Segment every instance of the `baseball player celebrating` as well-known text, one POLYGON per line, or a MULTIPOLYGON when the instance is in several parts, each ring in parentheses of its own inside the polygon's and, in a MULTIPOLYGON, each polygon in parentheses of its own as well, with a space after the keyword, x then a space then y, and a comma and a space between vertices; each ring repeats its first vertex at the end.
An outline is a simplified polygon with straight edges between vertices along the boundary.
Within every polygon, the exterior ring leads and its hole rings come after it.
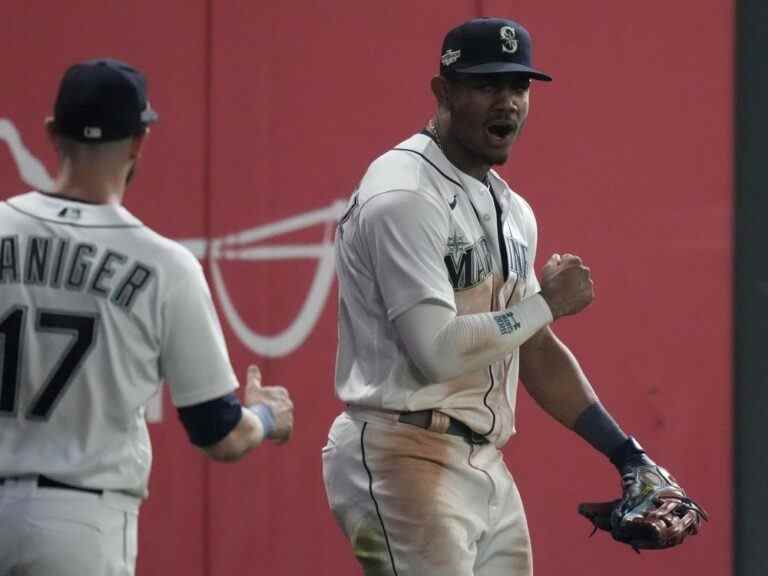
POLYGON ((191 252, 151 231, 120 204, 142 149, 148 126, 158 118, 147 99, 144 75, 122 62, 104 59, 85 62, 69 68, 62 79, 49 129, 62 164, 56 194, 33 191, 0 203, 0 574, 79 575, 133 574, 135 570, 138 508, 146 492, 152 452, 144 416, 146 404, 165 380, 191 442, 215 460, 236 461, 268 437, 282 443, 290 437, 293 425, 292 404, 284 388, 261 386, 257 367, 248 368, 244 409, 233 392, 238 386, 202 269, 191 252))
POLYGON ((528 576, 532 573, 531 547, 522 501, 500 451, 514 432, 518 375, 539 406, 611 459, 623 476, 624 496, 617 501, 585 506, 581 512, 617 538, 639 548, 674 545, 697 529, 702 513, 663 469, 657 466, 606 412, 571 352, 554 334, 550 325, 562 316, 580 313, 594 299, 590 271, 575 254, 552 255, 537 278, 533 270, 538 231, 532 209, 491 167, 504 163, 528 116, 530 80, 550 81, 550 77, 531 66, 531 36, 518 22, 478 18, 449 31, 444 40, 439 75, 431 79, 438 110, 425 129, 372 162, 339 223, 336 241, 340 297, 336 392, 347 408, 333 423, 323 455, 325 484, 329 504, 367 575, 528 576), (654 502, 666 497, 666 508, 660 513, 654 502))

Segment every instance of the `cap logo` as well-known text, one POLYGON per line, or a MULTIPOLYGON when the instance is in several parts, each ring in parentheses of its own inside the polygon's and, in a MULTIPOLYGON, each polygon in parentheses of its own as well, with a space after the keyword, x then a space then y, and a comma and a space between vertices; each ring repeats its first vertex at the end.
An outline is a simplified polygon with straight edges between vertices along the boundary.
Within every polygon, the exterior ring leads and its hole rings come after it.
POLYGON ((100 139, 102 136, 102 131, 100 127, 93 127, 85 126, 83 132, 84 137, 90 139, 100 139))
POLYGON ((461 54, 461 50, 457 49, 458 50, 451 50, 449 49, 442 55, 441 60, 442 64, 447 67, 453 64, 460 58, 461 54))
POLYGON ((501 48, 504 53, 514 54, 518 48, 518 41, 516 37, 516 32, 514 28, 510 26, 504 26, 500 28, 501 48))

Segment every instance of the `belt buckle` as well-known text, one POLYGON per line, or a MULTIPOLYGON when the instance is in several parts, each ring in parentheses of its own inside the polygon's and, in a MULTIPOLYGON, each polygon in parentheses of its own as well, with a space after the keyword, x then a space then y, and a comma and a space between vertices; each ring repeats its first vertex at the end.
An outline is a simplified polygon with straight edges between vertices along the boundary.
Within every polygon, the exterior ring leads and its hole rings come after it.
POLYGON ((436 410, 431 410, 430 413, 429 424, 427 427, 428 430, 444 434, 448 432, 453 419, 447 415, 436 410))

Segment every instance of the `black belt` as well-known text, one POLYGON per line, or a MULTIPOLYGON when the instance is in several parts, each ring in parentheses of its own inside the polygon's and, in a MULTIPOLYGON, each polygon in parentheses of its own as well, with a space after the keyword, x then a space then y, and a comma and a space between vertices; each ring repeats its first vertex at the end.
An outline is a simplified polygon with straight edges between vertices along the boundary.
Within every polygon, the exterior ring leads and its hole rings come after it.
POLYGON ((0 477, 0 485, 3 485, 7 481, 30 479, 36 480, 36 483, 39 488, 44 488, 63 489, 84 492, 99 495, 103 495, 103 490, 75 486, 63 483, 42 475, 38 475, 35 477, 27 477, 23 476, 19 477, 0 477))
MULTIPOLYGON (((484 436, 474 431, 465 424, 449 416, 449 424, 444 433, 462 437, 470 444, 479 445, 489 444, 489 440, 484 436)), ((431 429, 433 410, 421 410, 423 411, 405 412, 399 416, 398 421, 427 429, 431 429)))

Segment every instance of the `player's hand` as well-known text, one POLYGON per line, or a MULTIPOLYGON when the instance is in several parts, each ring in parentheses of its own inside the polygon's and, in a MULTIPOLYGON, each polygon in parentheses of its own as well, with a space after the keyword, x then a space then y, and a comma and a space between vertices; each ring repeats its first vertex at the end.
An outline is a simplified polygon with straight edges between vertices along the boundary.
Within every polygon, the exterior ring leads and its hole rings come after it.
MULTIPOLYGON (((638 552, 642 549, 661 549, 680 545, 687 537, 698 534, 703 522, 709 519, 707 512, 685 492, 675 478, 666 470, 658 465, 642 451, 627 458, 621 467, 622 483, 622 498, 606 502, 581 503, 577 511, 593 523, 594 531, 601 529, 610 532, 615 540, 628 544, 638 552)), ((642 450, 635 440, 630 440, 638 449, 642 450)))
POLYGON ((249 365, 247 373, 244 397, 246 406, 262 403, 270 407, 275 420, 275 429, 268 437, 274 440, 279 444, 286 442, 292 435, 294 421, 293 414, 294 406, 286 388, 279 386, 261 386, 262 379, 260 369, 255 365, 249 365))
POLYGON ((580 257, 570 254, 553 254, 543 268, 540 277, 541 293, 549 306, 555 319, 568 315, 576 314, 588 306, 594 298, 594 287, 589 268, 584 266, 580 257))

